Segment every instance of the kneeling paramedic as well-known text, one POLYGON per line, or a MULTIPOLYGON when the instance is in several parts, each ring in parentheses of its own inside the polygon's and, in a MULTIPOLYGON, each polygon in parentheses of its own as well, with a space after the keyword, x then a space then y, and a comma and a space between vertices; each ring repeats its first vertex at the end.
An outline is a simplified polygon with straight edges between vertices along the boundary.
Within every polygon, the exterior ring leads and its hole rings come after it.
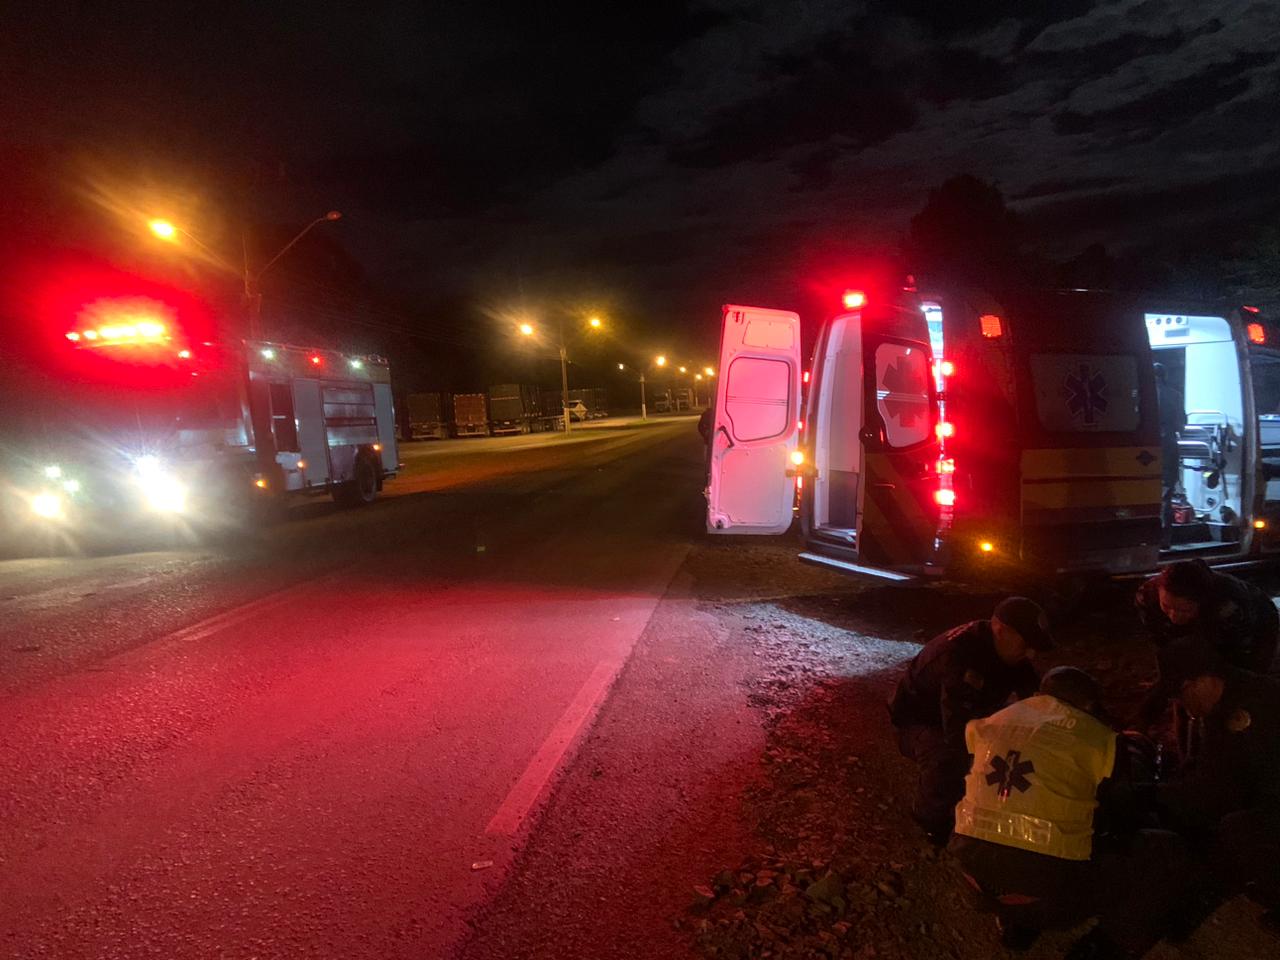
POLYGON ((1208 876, 1217 888, 1220 899, 1242 891, 1269 910, 1263 920, 1274 930, 1280 930, 1280 777, 1280 678, 1252 673, 1233 666, 1212 646, 1191 639, 1173 643, 1166 652, 1166 665, 1180 703, 1204 725, 1204 741, 1199 755, 1171 782, 1160 785, 1156 794, 1160 806, 1175 827, 1186 832, 1207 855, 1208 876))
POLYGON ((991 620, 977 620, 955 628, 931 640, 909 665, 889 704, 890 717, 897 731, 900 751, 918 765, 919 777, 912 813, 932 842, 943 846, 950 836, 955 806, 963 794, 970 757, 965 745, 965 725, 971 720, 990 715, 1014 697, 1027 697, 1036 691, 1039 680, 1029 660, 1030 651, 1044 651, 1052 646, 1046 614, 1038 605, 1025 597, 1011 597, 998 604, 991 620))
MULTIPOLYGON (((1270 597, 1258 586, 1210 569, 1202 559, 1175 562, 1141 585, 1134 601, 1146 633, 1155 645, 1160 678, 1138 709, 1133 722, 1140 729, 1152 731, 1178 693, 1176 681, 1168 676, 1167 651, 1172 643, 1194 641, 1210 646, 1228 665, 1262 675, 1274 671, 1277 647, 1280 642, 1280 617, 1270 597)), ((1174 724, 1182 761, 1191 759, 1194 738, 1184 711, 1175 709, 1174 724)))
POLYGON ((1101 688, 1092 676, 1074 667, 1058 667, 1045 674, 1039 694, 968 725, 966 735, 974 759, 957 812, 952 848, 969 883, 980 893, 984 906, 997 912, 1007 947, 1027 950, 1041 930, 1070 927, 1097 915, 1100 925, 1067 956, 1138 957, 1157 941, 1185 895, 1188 873, 1183 845, 1174 833, 1145 829, 1118 841, 1102 840, 1094 830, 1100 790, 1115 773, 1119 746, 1117 734, 1100 717, 1101 688))

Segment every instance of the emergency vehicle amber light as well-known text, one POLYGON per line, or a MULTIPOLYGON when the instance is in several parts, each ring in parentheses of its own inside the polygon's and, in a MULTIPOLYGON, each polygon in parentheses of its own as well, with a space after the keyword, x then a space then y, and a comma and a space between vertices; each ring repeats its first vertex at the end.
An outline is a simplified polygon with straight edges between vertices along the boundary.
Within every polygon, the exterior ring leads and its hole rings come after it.
POLYGON ((842 302, 845 309, 852 310, 863 307, 866 303, 866 296, 864 292, 859 290, 847 290, 843 295, 842 302))
POLYGON ((995 546, 991 541, 984 541, 979 542, 979 550, 984 553, 990 553, 994 552, 995 546))
POLYGON ((984 314, 979 317, 981 334, 984 338, 993 339, 1001 337, 1003 333, 1002 325, 1002 321, 999 316, 991 314, 984 314))
POLYGON ((1252 322, 1248 324, 1246 329, 1248 338, 1251 343, 1258 344, 1266 344, 1266 333, 1265 329, 1261 323, 1252 322))
POLYGON ((805 453, 798 449, 790 452, 790 460, 792 464, 798 466, 803 465, 805 458, 805 453))
POLYGON ((267 486, 267 480, 263 478, 259 478, 254 481, 256 487, 260 489, 265 489, 267 486))
POLYGON ((1254 520, 1253 523, 1254 528, 1260 530, 1267 528, 1267 520, 1259 518, 1254 520))

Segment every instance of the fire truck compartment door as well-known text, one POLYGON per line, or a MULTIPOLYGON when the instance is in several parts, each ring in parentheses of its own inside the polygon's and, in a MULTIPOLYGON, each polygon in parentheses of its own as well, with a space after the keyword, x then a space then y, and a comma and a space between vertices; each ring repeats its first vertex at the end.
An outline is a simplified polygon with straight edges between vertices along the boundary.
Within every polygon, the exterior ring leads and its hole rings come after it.
POLYGON ((797 422, 800 398, 800 325, 797 313, 754 307, 730 305, 724 307, 721 350, 710 458, 707 527, 710 533, 782 534, 790 527, 795 497, 795 478, 789 475, 789 459, 798 442, 797 422))
POLYGON ((306 464, 306 477, 313 484, 330 480, 330 467, 327 448, 324 412, 319 381, 298 378, 293 384, 294 407, 300 451, 306 464))
POLYGON ((378 438, 381 446, 381 464, 384 472, 393 473, 398 469, 398 451, 396 443, 396 422, 391 384, 373 383, 378 438))

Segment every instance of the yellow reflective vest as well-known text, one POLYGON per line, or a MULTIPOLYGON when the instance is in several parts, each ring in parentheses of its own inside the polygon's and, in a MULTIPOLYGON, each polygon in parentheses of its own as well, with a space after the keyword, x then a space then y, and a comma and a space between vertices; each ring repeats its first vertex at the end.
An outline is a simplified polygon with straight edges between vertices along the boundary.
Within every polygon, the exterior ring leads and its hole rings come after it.
POLYGON ((974 760, 966 781, 965 797, 956 808, 956 833, 1069 860, 1088 860, 1092 852, 1093 822, 1098 785, 1113 772, 1116 756, 1116 735, 1110 728, 1088 714, 1048 695, 1037 695, 1011 705, 986 718, 968 722, 965 739, 974 760))

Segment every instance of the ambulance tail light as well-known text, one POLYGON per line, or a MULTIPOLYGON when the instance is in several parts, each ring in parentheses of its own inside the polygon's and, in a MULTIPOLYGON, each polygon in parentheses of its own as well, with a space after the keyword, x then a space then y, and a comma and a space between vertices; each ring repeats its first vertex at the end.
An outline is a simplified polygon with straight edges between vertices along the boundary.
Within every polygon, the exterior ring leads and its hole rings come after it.
POLYGON ((811 371, 805 370, 802 376, 802 382, 806 385, 810 383, 811 375, 811 371))
POLYGON ((1258 345, 1266 344, 1266 332, 1264 326, 1260 323, 1256 322, 1252 322, 1247 325, 1246 329, 1249 342, 1258 345))
POLYGON ((954 458, 944 457, 940 457, 936 464, 936 471, 940 476, 953 475, 956 469, 954 458))
POLYGON ((955 428, 954 424, 948 421, 939 421, 934 429, 937 437, 940 441, 955 437, 955 428))
POLYGON ((934 491, 934 499, 937 504, 945 509, 949 509, 954 508, 956 501, 956 495, 954 490, 948 487, 944 487, 934 491))
POLYGON ((987 339, 996 339, 1002 337, 1003 333, 1003 326, 1001 317, 993 314, 984 314, 979 317, 980 329, 981 335, 987 339))
POLYGON ((938 364, 938 372, 942 378, 951 378, 955 373, 955 366, 953 362, 948 360, 940 360, 938 364))
POLYGON ((1256 314, 1260 313, 1260 307, 1248 305, 1244 305, 1240 308, 1246 312, 1257 315, 1256 314))

